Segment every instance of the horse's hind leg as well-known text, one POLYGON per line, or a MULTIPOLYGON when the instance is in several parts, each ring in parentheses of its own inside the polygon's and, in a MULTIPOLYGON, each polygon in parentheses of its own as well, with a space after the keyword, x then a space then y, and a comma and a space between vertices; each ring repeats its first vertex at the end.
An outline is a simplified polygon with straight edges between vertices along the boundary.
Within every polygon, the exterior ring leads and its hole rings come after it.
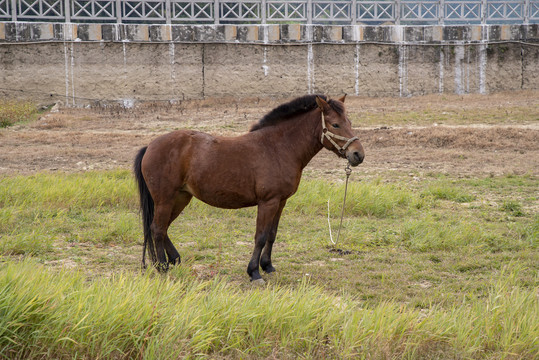
MULTIPOLYGON (((192 195, 186 192, 179 192, 175 199, 176 200, 169 221, 169 226, 179 215, 183 210, 189 203, 192 197, 192 195)), ((181 259, 180 255, 174 246, 170 239, 168 235, 165 238, 164 246, 168 259, 169 264, 176 265, 181 263, 181 259)))
POLYGON ((169 221, 172 210, 172 205, 169 203, 159 204, 161 203, 155 203, 154 217, 151 226, 157 261, 155 265, 159 271, 167 271, 168 267, 167 256, 165 252, 165 244, 168 237, 167 232, 169 225, 169 221))
POLYGON ((169 227, 172 222, 188 204, 192 197, 189 193, 183 192, 179 192, 170 196, 164 196, 160 199, 155 200, 154 218, 151 227, 157 260, 156 266, 158 270, 163 272, 168 270, 169 263, 175 264, 180 262, 180 255, 170 240, 167 233, 169 227))

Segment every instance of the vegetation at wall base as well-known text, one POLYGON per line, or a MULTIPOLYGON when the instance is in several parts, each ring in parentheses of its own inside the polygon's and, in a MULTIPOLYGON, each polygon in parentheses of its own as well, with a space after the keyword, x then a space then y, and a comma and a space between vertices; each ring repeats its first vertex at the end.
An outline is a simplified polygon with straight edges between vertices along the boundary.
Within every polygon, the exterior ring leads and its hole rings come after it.
POLYGON ((0 128, 5 128, 13 125, 18 122, 33 120, 37 113, 37 109, 35 105, 31 102, 16 100, 0 99, 0 128))

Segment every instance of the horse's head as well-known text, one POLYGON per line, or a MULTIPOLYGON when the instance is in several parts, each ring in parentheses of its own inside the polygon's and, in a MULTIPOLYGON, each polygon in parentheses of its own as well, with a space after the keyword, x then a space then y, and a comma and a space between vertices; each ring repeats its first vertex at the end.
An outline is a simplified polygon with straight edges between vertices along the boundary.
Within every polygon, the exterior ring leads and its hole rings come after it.
POLYGON ((359 140, 355 135, 352 129, 350 120, 347 118, 344 104, 346 95, 338 100, 330 100, 326 101, 320 97, 316 96, 316 102, 322 114, 322 126, 321 143, 325 148, 334 152, 339 156, 347 159, 352 166, 356 166, 362 163, 365 155, 363 147, 359 140))

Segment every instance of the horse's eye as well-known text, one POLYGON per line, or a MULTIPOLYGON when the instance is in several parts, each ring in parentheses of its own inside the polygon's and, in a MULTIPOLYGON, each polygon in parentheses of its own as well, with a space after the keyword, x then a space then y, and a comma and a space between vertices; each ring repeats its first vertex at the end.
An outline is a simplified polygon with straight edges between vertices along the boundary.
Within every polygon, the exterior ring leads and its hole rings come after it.
POLYGON ((331 125, 335 128, 339 128, 340 127, 339 124, 335 124, 337 123, 331 125))

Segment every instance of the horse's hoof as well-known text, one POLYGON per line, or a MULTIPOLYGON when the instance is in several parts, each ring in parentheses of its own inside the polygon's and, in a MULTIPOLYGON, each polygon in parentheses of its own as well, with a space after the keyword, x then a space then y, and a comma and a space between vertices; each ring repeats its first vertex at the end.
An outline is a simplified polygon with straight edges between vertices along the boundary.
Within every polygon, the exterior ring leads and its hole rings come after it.
POLYGON ((270 274, 276 272, 276 270, 273 266, 269 266, 263 269, 265 273, 266 272, 268 274, 270 274))
POLYGON ((252 280, 251 281, 252 285, 258 287, 264 286, 265 285, 265 281, 261 278, 260 279, 252 280))
POLYGON ((155 266, 155 267, 159 273, 165 273, 167 272, 169 268, 169 264, 167 263, 157 263, 155 266))

